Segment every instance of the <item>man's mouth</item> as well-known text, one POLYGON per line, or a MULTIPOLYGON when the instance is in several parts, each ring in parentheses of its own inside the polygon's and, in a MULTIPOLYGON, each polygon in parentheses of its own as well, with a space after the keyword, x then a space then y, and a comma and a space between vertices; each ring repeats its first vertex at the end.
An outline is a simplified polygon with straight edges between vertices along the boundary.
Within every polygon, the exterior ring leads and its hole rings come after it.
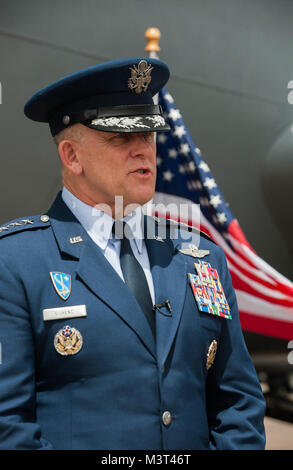
POLYGON ((135 174, 147 175, 151 174, 151 173, 150 169, 146 168, 140 168, 138 169, 133 171, 130 173, 135 174))

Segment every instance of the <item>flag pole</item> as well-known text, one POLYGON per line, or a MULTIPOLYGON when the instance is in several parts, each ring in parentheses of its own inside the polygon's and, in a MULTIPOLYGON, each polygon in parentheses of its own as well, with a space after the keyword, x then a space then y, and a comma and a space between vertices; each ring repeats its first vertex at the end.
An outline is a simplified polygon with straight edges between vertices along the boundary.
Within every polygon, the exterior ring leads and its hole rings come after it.
POLYGON ((149 58, 159 58, 157 53, 161 50, 160 49, 159 42, 161 37, 161 33, 159 29, 155 27, 151 27, 146 30, 145 35, 146 40, 147 38, 147 44, 145 48, 145 52, 146 50, 149 54, 149 58))
MULTIPOLYGON (((157 53, 160 51, 159 41, 161 37, 161 33, 159 29, 155 27, 149 27, 145 32, 145 37, 147 41, 147 43, 145 47, 145 51, 148 52, 150 58, 154 58, 157 59, 159 58, 157 53)), ((143 210, 145 214, 149 215, 153 215, 152 212, 152 205, 153 199, 147 203, 143 206, 143 210)), ((158 104, 159 100, 159 94, 157 93, 153 98, 153 100, 154 104, 158 104)), ((156 140, 156 133, 155 135, 155 142, 156 140)))
MULTIPOLYGON (((149 53, 149 57, 152 58, 159 59, 158 53, 160 50, 159 42, 161 37, 161 33, 159 29, 155 27, 149 27, 145 32, 145 37, 147 41, 147 43, 145 47, 145 51, 149 53)), ((158 104, 159 100, 159 96, 158 94, 153 97, 154 104, 158 104)))

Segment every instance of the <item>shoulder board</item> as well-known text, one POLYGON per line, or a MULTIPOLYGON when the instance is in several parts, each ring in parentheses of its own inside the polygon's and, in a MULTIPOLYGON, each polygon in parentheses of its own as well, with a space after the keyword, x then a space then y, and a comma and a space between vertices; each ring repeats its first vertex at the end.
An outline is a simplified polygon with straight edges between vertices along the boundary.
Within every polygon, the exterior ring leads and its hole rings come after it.
POLYGON ((196 233, 205 238, 214 243, 216 243, 209 235, 191 225, 190 225, 180 222, 175 221, 171 219, 159 218, 155 216, 154 217, 153 217, 158 224, 164 224, 168 225, 172 227, 179 227, 190 232, 196 233))
POLYGON ((44 214, 45 215, 39 215, 28 217, 16 219, 9 222, 1 226, 0 227, 0 239, 6 236, 21 232, 26 230, 33 229, 42 228, 46 227, 50 225, 50 219, 48 215, 44 214))

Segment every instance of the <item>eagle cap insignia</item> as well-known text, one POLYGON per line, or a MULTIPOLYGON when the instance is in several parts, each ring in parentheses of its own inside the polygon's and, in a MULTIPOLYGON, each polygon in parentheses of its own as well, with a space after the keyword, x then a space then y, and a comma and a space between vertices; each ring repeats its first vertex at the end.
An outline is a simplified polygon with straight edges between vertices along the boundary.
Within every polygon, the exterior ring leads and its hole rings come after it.
POLYGON ((146 91, 151 81, 151 71, 155 68, 148 64, 146 60, 141 60, 138 64, 138 66, 134 65, 130 68, 131 76, 128 80, 128 86, 130 90, 135 91, 135 93, 139 94, 146 91))
POLYGON ((64 329, 59 330, 55 336, 54 341, 54 347, 58 353, 65 356, 77 354, 80 350, 82 346, 83 342, 82 336, 78 330, 74 328, 71 328, 68 324, 62 328, 64 329))

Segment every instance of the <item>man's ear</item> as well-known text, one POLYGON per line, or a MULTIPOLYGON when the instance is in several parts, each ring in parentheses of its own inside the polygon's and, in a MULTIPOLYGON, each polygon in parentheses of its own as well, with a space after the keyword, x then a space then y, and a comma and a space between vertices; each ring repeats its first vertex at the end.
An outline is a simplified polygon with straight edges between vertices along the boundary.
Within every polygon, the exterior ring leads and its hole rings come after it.
POLYGON ((62 163, 69 171, 75 175, 80 175, 82 172, 82 166, 78 157, 78 142, 71 140, 62 140, 58 146, 58 150, 60 157, 62 163))

